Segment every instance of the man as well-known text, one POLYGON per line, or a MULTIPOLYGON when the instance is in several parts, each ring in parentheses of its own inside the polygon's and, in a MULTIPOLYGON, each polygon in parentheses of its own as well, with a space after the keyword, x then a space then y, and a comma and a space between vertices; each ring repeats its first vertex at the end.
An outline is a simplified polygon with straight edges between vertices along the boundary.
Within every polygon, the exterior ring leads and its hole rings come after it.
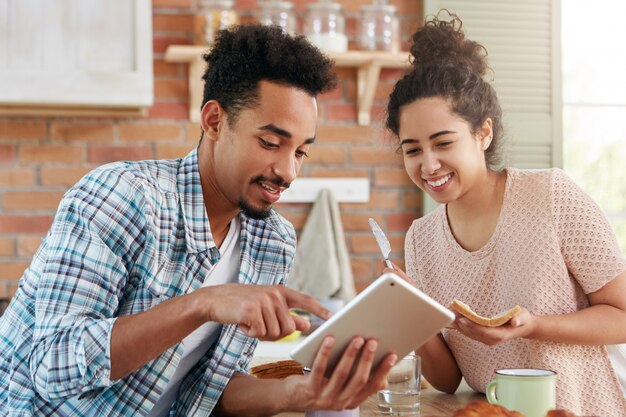
POLYGON ((295 177, 315 137, 317 113, 316 95, 333 87, 332 63, 302 38, 292 38, 277 28, 249 26, 222 32, 208 56, 201 121, 203 133, 198 147, 183 159, 116 163, 95 169, 66 193, 50 231, 20 281, 19 289, 0 322, 0 414, 61 416, 196 415, 269 415, 288 410, 354 407, 382 385, 395 357, 391 354, 370 377, 376 342, 355 337, 330 379, 323 377, 333 341, 327 338, 309 375, 271 381, 252 378, 246 372, 258 339, 275 340, 297 329, 307 330, 309 323, 288 313, 295 306, 327 319, 330 313, 311 298, 278 284, 284 284, 295 253, 295 234, 292 226, 271 208, 295 177), (346 377, 355 362, 356 371, 350 379, 346 377))

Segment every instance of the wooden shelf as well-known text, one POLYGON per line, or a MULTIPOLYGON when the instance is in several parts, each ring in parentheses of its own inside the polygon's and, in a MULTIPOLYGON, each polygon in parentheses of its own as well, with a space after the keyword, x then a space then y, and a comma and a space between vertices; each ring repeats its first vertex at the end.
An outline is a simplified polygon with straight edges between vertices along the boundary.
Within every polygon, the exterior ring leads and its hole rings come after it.
MULTIPOLYGON (((370 113, 381 68, 406 68, 410 65, 408 61, 408 52, 391 53, 387 52, 348 51, 344 53, 327 53, 327 55, 335 61, 337 67, 357 67, 357 91, 358 125, 368 125, 370 121, 370 113)), ((169 62, 189 62, 189 82, 190 102, 189 117, 191 121, 199 122, 200 118, 200 108, 202 100, 203 90, 201 83, 205 63, 201 56, 209 50, 205 46, 172 45, 167 48, 164 59, 169 62)))

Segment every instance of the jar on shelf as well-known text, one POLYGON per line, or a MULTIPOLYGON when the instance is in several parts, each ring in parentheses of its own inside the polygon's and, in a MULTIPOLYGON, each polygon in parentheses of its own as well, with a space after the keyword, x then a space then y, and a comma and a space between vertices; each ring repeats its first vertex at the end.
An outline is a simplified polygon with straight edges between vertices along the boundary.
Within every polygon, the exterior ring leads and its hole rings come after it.
POLYGON ((387 0, 373 0, 373 4, 366 4, 361 7, 358 44, 360 49, 370 51, 384 51, 395 52, 399 51, 399 23, 395 6, 387 4, 387 0))
POLYGON ((311 3, 307 5, 307 10, 304 23, 304 33, 310 42, 322 50, 328 52, 345 52, 348 48, 348 41, 345 32, 345 17, 344 17, 341 4, 332 2, 329 0, 320 0, 316 3, 311 3))
POLYGON ((264 1, 260 1, 259 4, 258 19, 261 24, 268 25, 275 25, 279 26, 287 33, 294 35, 296 34, 296 17, 294 11, 294 4, 288 1, 274 0, 268 0, 264 1))
POLYGON ((194 39, 196 44, 203 45, 211 45, 218 31, 229 27, 238 23, 239 19, 237 14, 234 10, 234 0, 200 0, 200 14, 196 16, 194 24, 194 39))

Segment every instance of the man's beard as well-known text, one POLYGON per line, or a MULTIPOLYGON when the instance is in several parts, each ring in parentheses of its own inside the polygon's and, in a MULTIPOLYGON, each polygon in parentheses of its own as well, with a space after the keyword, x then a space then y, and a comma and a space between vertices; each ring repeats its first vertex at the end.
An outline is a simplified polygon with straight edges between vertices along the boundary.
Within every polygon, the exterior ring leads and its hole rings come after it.
POLYGON ((246 216, 256 220, 263 220, 270 216, 272 209, 271 205, 268 209, 264 209, 256 208, 249 204, 243 197, 239 199, 238 205, 241 210, 246 216))
MULTIPOLYGON (((238 205, 241 211, 247 216, 253 219, 257 220, 261 220, 265 219, 270 216, 272 209, 271 204, 267 209, 262 209, 254 207, 242 196, 239 200, 238 205)), ((258 183, 263 182, 269 182, 274 184, 279 187, 289 188, 290 183, 285 181, 279 177, 274 178, 270 178, 263 176, 257 176, 250 181, 250 184, 258 183)))

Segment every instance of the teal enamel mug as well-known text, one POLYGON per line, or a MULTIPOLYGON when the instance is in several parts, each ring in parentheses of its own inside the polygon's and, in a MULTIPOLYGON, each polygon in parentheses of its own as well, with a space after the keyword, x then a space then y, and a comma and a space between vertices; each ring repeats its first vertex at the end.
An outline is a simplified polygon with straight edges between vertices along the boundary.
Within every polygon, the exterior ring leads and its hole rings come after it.
POLYGON ((528 417, 544 417, 549 410, 556 408, 556 372, 549 370, 525 368, 527 369, 504 369, 495 371, 496 377, 487 385, 486 392, 487 400, 492 404, 498 404, 510 410, 519 412, 528 417))

